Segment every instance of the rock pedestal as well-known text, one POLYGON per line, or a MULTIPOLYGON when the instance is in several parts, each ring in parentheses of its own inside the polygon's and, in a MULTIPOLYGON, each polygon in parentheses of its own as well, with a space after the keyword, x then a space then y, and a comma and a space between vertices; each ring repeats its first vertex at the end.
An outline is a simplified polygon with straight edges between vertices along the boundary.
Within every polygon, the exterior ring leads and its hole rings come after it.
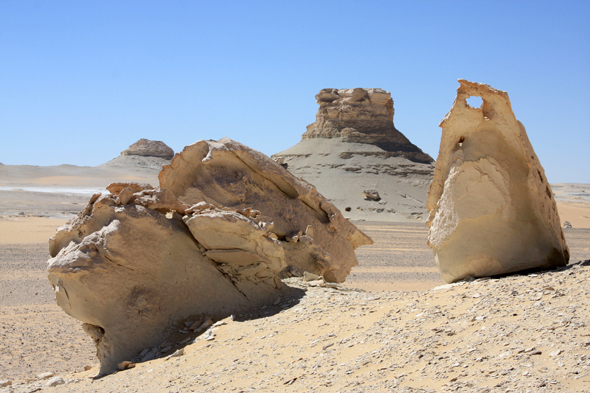
POLYGON ((306 131, 302 136, 302 140, 318 138, 342 138, 342 142, 372 144, 387 152, 396 152, 409 159, 418 162, 429 163, 433 161, 431 157, 424 153, 395 128, 393 121, 394 112, 393 103, 390 92, 381 89, 369 88, 371 89, 356 88, 354 89, 322 89, 315 97, 320 107, 316 116, 316 121, 308 126, 306 131))
POLYGON ((440 148, 433 180, 428 193, 427 208, 429 212, 429 244, 433 250, 435 261, 445 282, 452 282, 468 277, 493 276, 536 268, 552 268, 566 265, 569 259, 569 251, 565 241, 552 191, 523 126, 514 116, 507 93, 483 84, 459 80, 460 84, 453 107, 440 124, 443 129, 440 148), (481 97, 483 102, 480 108, 469 107, 466 100, 471 96, 481 97))
POLYGON ((174 155, 174 151, 163 142, 144 139, 140 139, 121 153, 121 155, 108 162, 101 165, 101 167, 145 168, 153 169, 158 171, 161 170, 162 166, 168 164, 174 155))

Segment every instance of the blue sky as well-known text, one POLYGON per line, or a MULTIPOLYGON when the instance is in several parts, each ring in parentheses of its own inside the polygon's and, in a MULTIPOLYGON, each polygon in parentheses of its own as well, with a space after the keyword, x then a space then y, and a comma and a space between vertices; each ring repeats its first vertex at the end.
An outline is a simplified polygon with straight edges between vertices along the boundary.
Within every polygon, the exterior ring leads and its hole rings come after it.
POLYGON ((396 127, 432 157, 437 156, 441 130, 437 125, 451 107, 460 78, 485 83, 509 93, 516 116, 525 126, 550 182, 590 182, 590 1, 290 1, 56 1, 0 0, 0 162, 7 164, 56 165, 63 163, 94 166, 110 160, 140 138, 163 140, 176 151, 199 139, 219 139, 225 135, 270 155, 297 144, 306 126, 314 121, 317 108, 314 96, 322 88, 378 87, 390 91, 394 100, 396 127))

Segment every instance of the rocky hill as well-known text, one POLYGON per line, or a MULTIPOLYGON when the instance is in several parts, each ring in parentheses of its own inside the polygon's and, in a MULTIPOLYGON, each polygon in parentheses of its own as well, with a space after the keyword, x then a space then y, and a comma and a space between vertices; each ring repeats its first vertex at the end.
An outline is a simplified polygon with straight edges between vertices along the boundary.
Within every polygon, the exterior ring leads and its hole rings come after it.
POLYGON ((393 118, 394 114, 393 101, 389 92, 381 89, 357 89, 323 89, 315 97, 319 106, 315 122, 307 127, 300 143, 272 156, 292 173, 315 185, 320 193, 327 197, 349 218, 382 221, 407 221, 426 220, 426 193, 434 171, 433 159, 410 141, 394 127, 393 118))
POLYGON ((133 144, 127 149, 122 152, 120 156, 106 163, 101 165, 101 167, 139 167, 160 170, 163 165, 167 165, 174 155, 174 151, 168 146, 164 142, 148 140, 143 138, 133 144))

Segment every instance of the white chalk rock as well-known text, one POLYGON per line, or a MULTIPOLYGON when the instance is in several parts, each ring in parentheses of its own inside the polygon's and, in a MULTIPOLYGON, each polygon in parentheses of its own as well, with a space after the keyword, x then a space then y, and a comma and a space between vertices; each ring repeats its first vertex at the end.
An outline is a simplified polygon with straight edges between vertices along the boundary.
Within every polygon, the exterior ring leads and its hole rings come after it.
POLYGON ((51 387, 57 386, 60 385, 65 384, 65 380, 61 377, 57 376, 58 377, 53 377, 47 381, 46 386, 51 387))
POLYGON ((435 261, 445 282, 453 282, 470 276, 479 277, 498 275, 536 268, 552 268, 566 265, 569 259, 569 251, 565 241, 552 191, 523 126, 514 116, 507 93, 483 84, 459 80, 460 84, 453 107, 440 124, 443 129, 439 154, 436 163, 435 174, 428 193, 427 206, 429 218, 426 224, 430 227, 428 243, 433 250, 435 261), (480 108, 473 108, 465 101, 471 96, 481 97, 483 102, 480 108))

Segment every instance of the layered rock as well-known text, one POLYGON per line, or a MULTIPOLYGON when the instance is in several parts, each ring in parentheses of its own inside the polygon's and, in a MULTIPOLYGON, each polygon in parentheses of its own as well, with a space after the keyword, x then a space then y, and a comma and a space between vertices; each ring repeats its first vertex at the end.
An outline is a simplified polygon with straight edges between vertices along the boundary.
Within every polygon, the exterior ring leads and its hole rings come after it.
POLYGON ((84 322, 84 329, 95 341, 103 375, 115 371, 118 363, 131 359, 145 348, 157 346, 168 337, 167 329, 187 319, 219 319, 234 313, 242 313, 274 302, 282 289, 281 278, 306 271, 324 276, 325 280, 341 282, 357 263, 353 248, 373 242, 341 216, 340 212, 308 184, 297 179, 269 158, 234 141, 224 139, 218 142, 202 141, 187 147, 160 173, 161 189, 134 183, 119 183, 109 186, 110 195, 93 195, 88 205, 76 218, 61 228, 50 242, 49 279, 54 288, 58 304, 70 315, 84 322))
MULTIPOLYGON (((307 131, 302 135, 302 140, 318 138, 341 138, 344 142, 368 144, 374 145, 394 156, 402 156, 416 162, 427 163, 432 163, 433 159, 412 143, 400 132, 395 127, 393 121, 394 112, 393 103, 390 92, 381 89, 369 88, 371 89, 357 88, 353 89, 322 89, 315 97, 319 107, 315 122, 307 126, 307 131)), ((373 155, 374 151, 368 150, 365 154, 373 155)))
MULTIPOLYGON (((166 339, 166 329, 172 322, 195 316, 225 317, 228 311, 247 310, 252 302, 229 281, 212 261, 204 256, 200 247, 182 221, 179 213, 163 214, 148 208, 139 202, 140 195, 127 205, 122 203, 118 195, 107 195, 90 202, 86 214, 80 214, 76 220, 60 230, 64 247, 60 249, 54 241, 51 246, 53 258, 49 260, 49 279, 54 288, 58 305, 71 316, 82 321, 84 329, 94 340, 101 365, 100 375, 115 371, 118 363, 132 358, 145 348, 157 346, 166 339), (81 239, 76 236, 76 232, 83 232, 81 239), (69 239, 62 236, 69 232, 69 239)), ((271 286, 260 284, 260 291, 276 292, 273 282, 271 286)))
POLYGON ((135 156, 158 157, 170 160, 174 155, 174 151, 162 141, 154 141, 143 138, 128 147, 129 148, 120 153, 123 156, 135 156))
POLYGON ((162 166, 168 164, 174 155, 174 151, 162 141, 154 141, 143 138, 133 144, 127 149, 121 152, 120 156, 108 162, 101 165, 101 167, 122 167, 145 168, 161 170, 162 166))
POLYGON ((390 92, 380 89, 356 89, 324 89, 315 97, 320 107, 316 116, 316 122, 308 126, 300 143, 287 150, 273 155, 274 159, 294 174, 317 186, 319 191, 341 209, 352 219, 363 219, 385 221, 403 221, 426 219, 426 191, 432 178, 434 167, 432 158, 423 152, 396 129, 393 122, 394 110, 390 92), (382 198, 365 200, 363 192, 367 189, 375 189, 382 198))
POLYGON ((445 282, 452 282, 468 277, 492 276, 536 268, 552 268, 566 265, 569 259, 569 251, 565 241, 552 191, 523 126, 514 116, 507 93, 483 84, 459 80, 460 84, 453 107, 440 124, 443 129, 440 148, 433 180, 428 193, 427 207, 429 211, 429 244, 433 250, 435 261, 445 282), (466 101, 470 96, 482 97, 483 102, 480 108, 471 108, 466 101))
POLYGON ((169 189, 184 203, 191 205, 201 202, 227 207, 240 212, 255 210, 254 221, 264 229, 273 234, 284 244, 287 263, 299 269, 322 275, 329 281, 342 282, 356 263, 354 249, 361 245, 371 243, 370 239, 345 219, 337 208, 329 202, 311 185, 297 178, 265 155, 224 137, 220 142, 201 141, 187 147, 173 159, 169 166, 164 167, 159 176, 160 187, 169 189))

